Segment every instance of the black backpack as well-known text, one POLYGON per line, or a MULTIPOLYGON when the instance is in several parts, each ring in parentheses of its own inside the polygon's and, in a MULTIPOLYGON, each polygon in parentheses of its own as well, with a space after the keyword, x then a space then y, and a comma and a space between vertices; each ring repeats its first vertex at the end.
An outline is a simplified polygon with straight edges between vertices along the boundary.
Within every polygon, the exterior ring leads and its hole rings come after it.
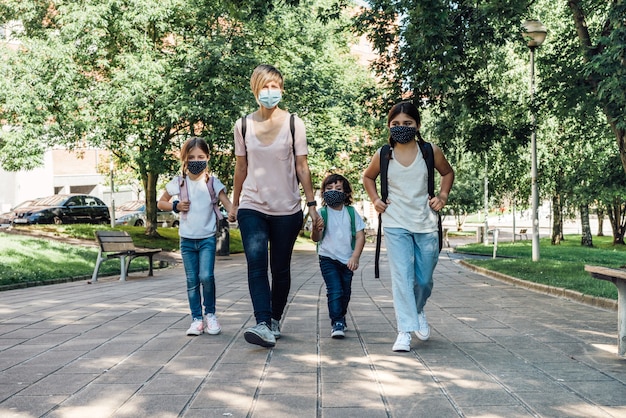
MULTIPOLYGON (((388 196, 388 181, 387 177, 389 161, 391 158, 391 146, 387 144, 381 148, 380 155, 380 171, 381 193, 381 198, 385 203, 388 196)), ((428 193, 430 197, 435 196, 434 191, 434 154, 432 146, 429 142, 417 141, 426 163, 428 172, 428 193)), ((378 213, 378 226, 375 259, 375 278, 379 278, 379 265, 380 251, 382 232, 382 214, 378 213)), ((438 225, 439 247, 440 252, 443 244, 441 216, 438 212, 438 225)))

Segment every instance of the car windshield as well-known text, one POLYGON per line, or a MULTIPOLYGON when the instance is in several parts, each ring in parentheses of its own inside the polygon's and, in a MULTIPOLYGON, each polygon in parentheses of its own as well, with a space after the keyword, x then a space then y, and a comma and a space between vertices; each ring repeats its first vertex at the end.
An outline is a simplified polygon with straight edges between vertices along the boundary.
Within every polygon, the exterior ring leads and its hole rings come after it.
POLYGON ((123 204, 118 207, 117 210, 122 211, 139 211, 143 209, 144 203, 140 201, 131 201, 123 204))
POLYGON ((36 201, 35 205, 40 206, 60 206, 66 201, 68 197, 67 196, 59 195, 56 195, 40 199, 36 201))

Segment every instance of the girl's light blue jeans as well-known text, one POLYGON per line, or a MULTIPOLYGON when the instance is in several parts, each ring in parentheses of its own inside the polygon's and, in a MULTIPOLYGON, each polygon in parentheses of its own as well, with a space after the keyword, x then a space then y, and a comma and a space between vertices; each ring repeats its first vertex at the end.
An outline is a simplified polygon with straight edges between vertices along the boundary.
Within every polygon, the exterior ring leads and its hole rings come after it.
POLYGON ((216 245, 216 237, 212 236, 204 239, 198 239, 180 238, 180 244, 181 254, 186 275, 188 300, 191 313, 193 319, 202 319, 202 301, 204 301, 205 314, 214 314, 216 310, 215 306, 216 296, 214 272, 216 245))
POLYGON ((418 313, 422 312, 427 300, 431 294, 433 286, 433 273, 439 258, 438 232, 426 233, 413 233, 401 228, 384 228, 384 236, 391 276, 393 300, 396 317, 398 332, 410 332, 419 330, 418 313))

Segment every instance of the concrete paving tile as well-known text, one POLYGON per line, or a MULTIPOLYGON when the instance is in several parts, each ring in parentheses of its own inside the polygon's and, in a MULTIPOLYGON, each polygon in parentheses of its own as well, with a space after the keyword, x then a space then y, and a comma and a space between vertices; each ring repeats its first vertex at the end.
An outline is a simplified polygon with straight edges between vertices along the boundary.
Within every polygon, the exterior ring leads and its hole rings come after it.
POLYGON ((317 373, 313 372, 305 373, 291 372, 281 371, 283 370, 274 371, 270 370, 264 379, 263 384, 260 390, 260 395, 283 394, 287 393, 292 394, 301 393, 308 394, 315 397, 317 393, 317 373))
POLYGON ((457 417, 462 416, 445 396, 437 394, 434 390, 432 393, 420 396, 392 396, 388 397, 388 401, 392 416, 397 417, 435 417, 440 418, 457 417))
MULTIPOLYGON (((556 392, 519 392, 515 394, 526 404, 530 406, 534 411, 538 411, 543 416, 559 418, 577 418, 610 417, 605 409, 590 404, 575 394, 570 392, 566 388, 560 391, 556 392)), ((621 415, 614 415, 615 418, 621 415)))
POLYGON ((150 418, 154 417, 165 418, 174 418, 178 417, 181 410, 183 410, 190 398, 191 394, 181 395, 143 395, 141 394, 134 397, 128 402, 115 411, 114 416, 117 417, 140 418, 150 418))
POLYGON ((352 407, 327 407, 321 409, 321 418, 387 418, 389 414, 382 405, 377 408, 370 407, 366 408, 352 407))
POLYGON ((534 414, 520 405, 521 406, 491 406, 469 407, 465 407, 462 411, 465 417, 470 418, 499 418, 503 417, 510 418, 519 418, 534 417, 534 414))
POLYGON ((91 384, 86 387, 67 399, 48 415, 55 417, 63 418, 72 417, 89 417, 112 416, 122 405, 126 403, 139 388, 139 385, 120 384, 110 385, 91 384))
POLYGON ((225 408, 243 410, 248 411, 252 406, 254 402, 254 397, 257 387, 257 381, 250 385, 246 385, 243 381, 237 379, 237 382, 229 384, 227 383, 211 384, 203 386, 201 390, 188 406, 191 409, 203 410, 215 408, 225 408))
POLYGON ((51 396, 47 395, 33 396, 24 396, 16 395, 4 401, 0 404, 0 416, 8 418, 18 417, 31 418, 37 416, 43 416, 57 405, 63 402, 68 397, 63 395, 51 396))
POLYGON ((148 395, 188 395, 194 393, 202 383, 204 380, 204 376, 192 376, 160 373, 150 380, 141 388, 140 393, 145 396, 148 395))
POLYGON ((54 374, 44 377, 20 392, 20 396, 40 396, 43 394, 49 394, 50 396, 61 395, 69 396, 78 391, 95 380, 97 376, 95 375, 80 373, 82 374, 54 374))
POLYGON ((315 418, 316 414, 317 401, 315 397, 303 394, 271 394, 269 395, 263 395, 259 396, 254 406, 252 417, 266 417, 287 418, 300 417, 304 418, 308 417, 315 418))
POLYGON ((223 417, 232 418, 246 418, 248 415, 248 409, 242 409, 232 408, 225 406, 214 406, 216 407, 204 408, 206 409, 192 408, 188 409, 185 414, 185 418, 218 418, 216 417, 225 418, 223 417))

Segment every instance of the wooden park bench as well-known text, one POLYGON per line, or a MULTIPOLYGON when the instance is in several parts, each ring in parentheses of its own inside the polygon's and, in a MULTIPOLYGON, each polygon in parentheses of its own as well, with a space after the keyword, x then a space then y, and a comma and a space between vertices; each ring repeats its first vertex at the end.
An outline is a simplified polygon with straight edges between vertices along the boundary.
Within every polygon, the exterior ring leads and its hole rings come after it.
POLYGON ((585 271, 589 272, 593 278, 610 281, 617 287, 618 293, 618 355, 622 356, 626 355, 626 269, 617 269, 599 266, 585 265, 585 271))
POLYGON ((524 229, 520 229, 518 233, 514 234, 516 239, 518 236, 521 241, 522 237, 523 235, 524 237, 524 239, 528 239, 527 230, 527 228, 522 228, 524 229))
POLYGON ((132 259, 139 257, 149 257, 149 276, 153 276, 153 256, 163 250, 159 249, 142 249, 136 248, 130 235, 124 231, 99 231, 95 232, 96 239, 99 246, 99 251, 96 263, 92 277, 92 282, 96 282, 99 268, 102 263, 105 259, 119 258, 121 267, 120 281, 125 281, 127 276, 130 263, 132 259))

